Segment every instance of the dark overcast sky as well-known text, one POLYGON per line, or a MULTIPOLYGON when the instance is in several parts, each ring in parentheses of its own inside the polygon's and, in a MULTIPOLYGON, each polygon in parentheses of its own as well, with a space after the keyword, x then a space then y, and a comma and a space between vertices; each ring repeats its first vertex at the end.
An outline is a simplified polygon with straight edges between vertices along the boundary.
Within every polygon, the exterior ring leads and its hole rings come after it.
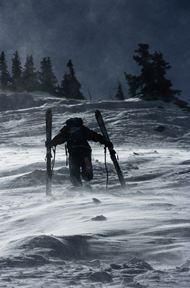
POLYGON ((68 59, 72 58, 76 69, 77 75, 82 84, 82 89, 86 97, 89 88, 93 97, 102 98, 114 96, 118 81, 121 80, 126 89, 123 73, 125 71, 130 73, 136 71, 136 66, 132 58, 133 52, 139 42, 149 43, 152 49, 161 51, 172 66, 169 76, 173 81, 175 88, 182 89, 184 97, 190 100, 188 93, 190 66, 190 0, 0 0, 0 49, 6 51, 8 60, 12 57, 13 52, 17 49, 23 56, 23 61, 27 54, 34 54, 36 67, 42 56, 50 56, 53 61, 55 70, 58 77, 62 76, 66 69, 65 66, 68 59))

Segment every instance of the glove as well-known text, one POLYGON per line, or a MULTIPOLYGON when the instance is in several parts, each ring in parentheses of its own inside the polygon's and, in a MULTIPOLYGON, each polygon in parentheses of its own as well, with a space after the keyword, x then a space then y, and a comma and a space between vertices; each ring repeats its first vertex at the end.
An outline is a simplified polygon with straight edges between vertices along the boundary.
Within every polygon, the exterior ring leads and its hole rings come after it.
POLYGON ((52 147, 56 145, 53 145, 51 140, 49 141, 45 141, 45 147, 52 147))
POLYGON ((113 149, 113 143, 110 141, 109 141, 104 145, 110 149, 113 149))

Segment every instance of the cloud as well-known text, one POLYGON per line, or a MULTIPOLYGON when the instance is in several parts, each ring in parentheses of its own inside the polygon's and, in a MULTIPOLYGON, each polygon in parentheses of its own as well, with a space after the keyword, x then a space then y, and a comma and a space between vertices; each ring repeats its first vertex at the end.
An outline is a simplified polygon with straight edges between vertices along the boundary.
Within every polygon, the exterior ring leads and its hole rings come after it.
POLYGON ((93 96, 99 98, 114 95, 117 85, 118 79, 121 79, 125 85, 123 74, 124 71, 131 72, 135 71, 136 67, 132 57, 133 52, 138 42, 148 42, 151 46, 153 50, 161 50, 167 59, 173 65, 170 75, 175 84, 176 88, 182 88, 187 93, 188 88, 186 84, 190 67, 189 52, 189 48, 190 36, 189 38, 190 6, 189 1, 167 0, 132 0, 54 0, 14 0, 8 1, 4 0, 0 0, 0 25, 1 49, 6 51, 9 58, 16 49, 22 54, 23 62, 27 54, 34 54, 37 64, 43 56, 50 56, 53 61, 57 75, 61 78, 65 70, 65 65, 68 59, 72 58, 76 68, 77 75, 83 85, 84 94, 87 94, 88 87, 92 92, 93 96))

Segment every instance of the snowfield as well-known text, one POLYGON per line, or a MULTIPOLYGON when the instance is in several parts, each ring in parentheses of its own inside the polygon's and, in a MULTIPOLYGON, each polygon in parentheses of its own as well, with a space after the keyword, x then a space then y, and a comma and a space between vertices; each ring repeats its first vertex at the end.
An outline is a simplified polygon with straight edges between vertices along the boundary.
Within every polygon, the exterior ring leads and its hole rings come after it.
POLYGON ((0 149, 1 153, 0 184, 0 287, 52 287, 132 287, 189 288, 190 276, 190 195, 190 112, 181 110, 176 105, 159 102, 146 102, 135 99, 123 101, 108 101, 93 103, 55 98, 46 94, 2 93, 0 97, 0 149), (104 147, 96 143, 91 143, 93 154, 94 178, 92 182, 92 189, 71 189, 69 174, 63 145, 57 146, 56 161, 53 178, 53 197, 45 197, 45 110, 52 107, 53 117, 53 136, 59 131, 69 117, 82 117, 87 126, 99 132, 94 113, 97 108, 102 112, 110 137, 114 144, 119 157, 119 161, 127 183, 126 189, 120 188, 115 171, 108 155, 109 185, 106 191, 106 173, 104 163, 104 147))

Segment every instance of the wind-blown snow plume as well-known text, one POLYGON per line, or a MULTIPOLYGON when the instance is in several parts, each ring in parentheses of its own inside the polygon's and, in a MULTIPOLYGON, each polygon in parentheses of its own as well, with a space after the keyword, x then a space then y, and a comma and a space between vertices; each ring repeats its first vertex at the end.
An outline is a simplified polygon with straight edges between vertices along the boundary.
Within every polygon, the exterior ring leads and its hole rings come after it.
POLYGON ((108 101, 92 103, 87 102, 61 99, 41 94, 18 94, 0 95, 6 105, 1 106, 0 117, 1 132, 0 137, 1 160, 0 175, 0 192, 1 196, 0 213, 0 252, 1 282, 6 287, 13 286, 18 288, 22 285, 30 287, 57 287, 63 285, 67 287, 89 287, 91 283, 97 286, 101 283, 115 287, 183 287, 189 287, 189 243, 190 231, 189 210, 190 162, 188 153, 190 136, 189 129, 190 113, 172 104, 164 104, 160 102, 144 102, 136 99, 124 101, 108 101), (98 131, 94 115, 96 108, 101 110, 111 139, 116 147, 127 184, 127 188, 121 190, 111 162, 108 158, 109 182, 109 190, 105 188, 106 177, 103 148, 97 144, 92 144, 93 152, 94 180, 92 182, 92 191, 85 189, 79 190, 70 188, 68 167, 65 166, 65 156, 63 147, 57 147, 56 163, 53 178, 53 197, 45 197, 45 110, 51 107, 53 111, 53 135, 58 132, 68 117, 80 116, 89 127, 98 131), (17 106, 9 105, 16 99, 17 106), (164 129, 157 129, 161 125, 164 129))

